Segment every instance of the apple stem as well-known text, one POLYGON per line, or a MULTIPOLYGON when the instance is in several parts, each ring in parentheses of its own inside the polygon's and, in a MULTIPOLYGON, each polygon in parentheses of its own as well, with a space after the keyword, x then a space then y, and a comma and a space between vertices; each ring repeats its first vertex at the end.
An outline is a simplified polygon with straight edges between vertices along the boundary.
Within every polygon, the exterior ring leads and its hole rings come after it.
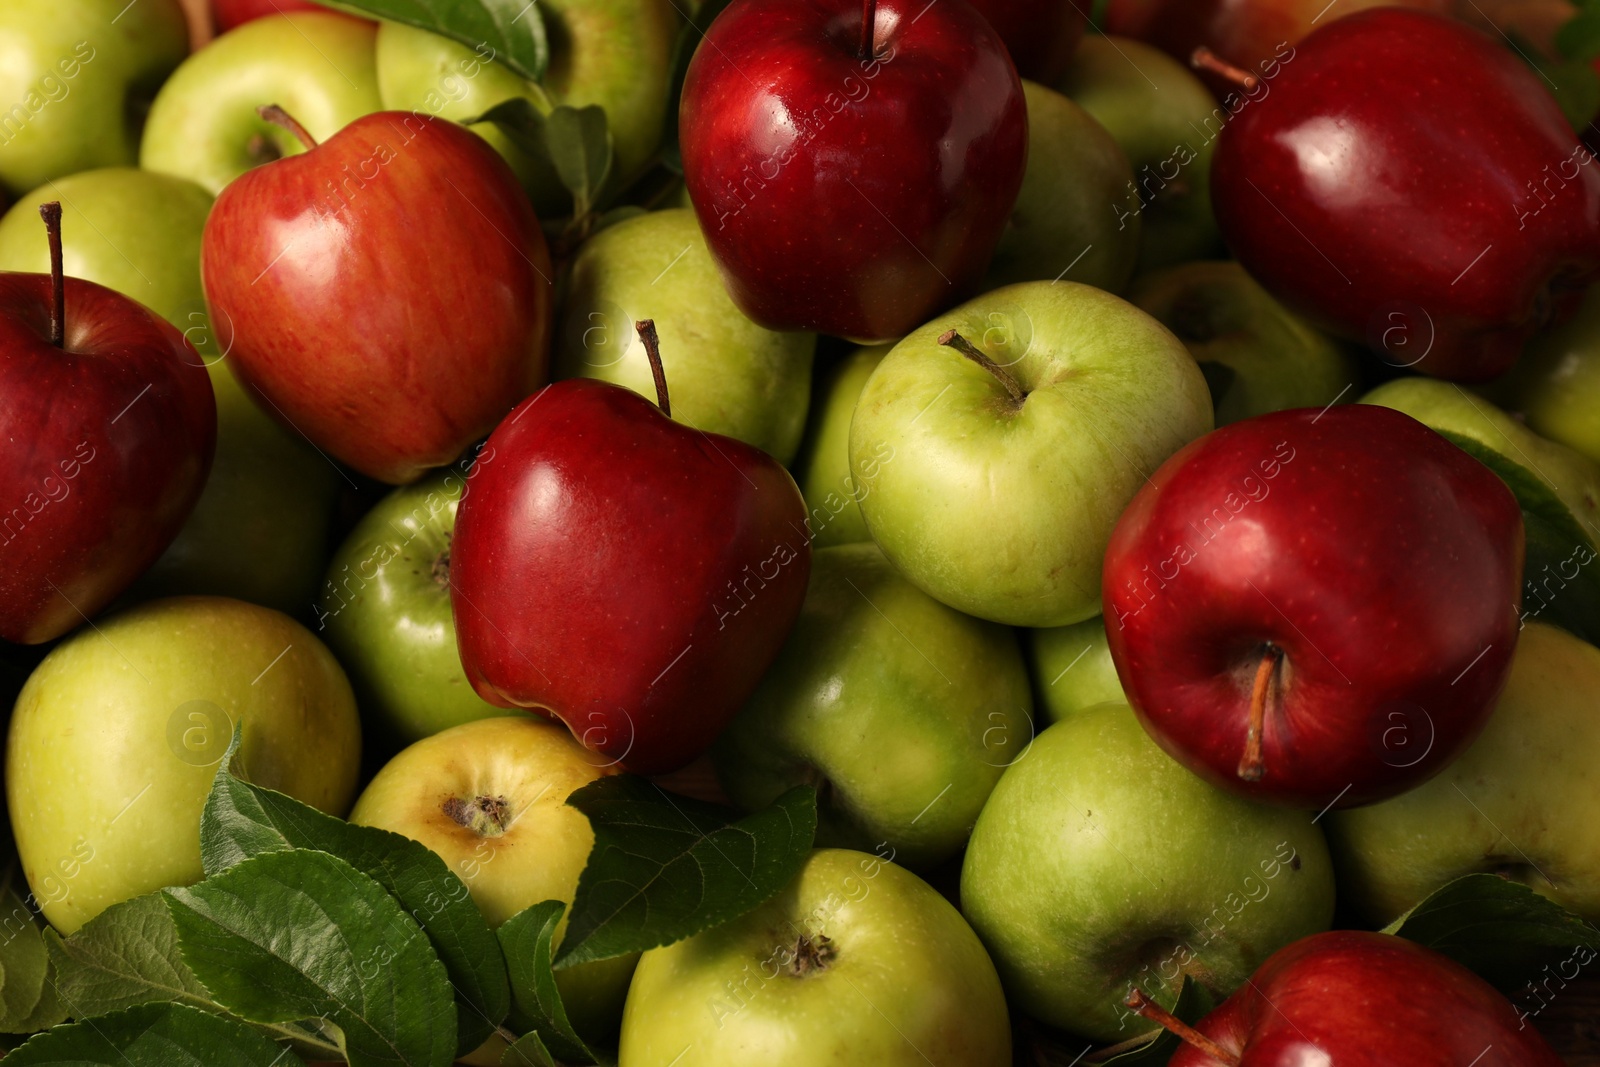
POLYGON ((1141 1016, 1157 1024, 1192 1047, 1223 1064, 1236 1067, 1240 1064, 1240 1057, 1227 1051, 1214 1041, 1165 1010, 1146 996, 1135 986, 1130 991, 1125 1001, 1125 1005, 1141 1016))
POLYGON ((636 331, 645 349, 654 380, 659 407, 664 415, 671 416, 671 411, 667 385, 660 353, 658 333, 653 319, 637 320, 635 324, 636 331))
POLYGON ((277 104, 262 105, 256 109, 259 116, 265 121, 288 131, 308 150, 318 147, 317 142, 297 120, 277 104))
POLYGON ((64 311, 64 275, 61 236, 62 206, 58 200, 39 205, 39 213, 46 226, 51 265, 52 299, 50 310, 50 341, 57 348, 64 347, 65 334, 64 311))
POLYGON ((1193 69, 1208 72, 1229 82, 1246 92, 1253 91, 1259 83, 1259 79, 1248 71, 1223 59, 1206 46, 1199 46, 1191 53, 1190 64, 1193 69))
POLYGON ((948 330, 938 338, 938 343, 955 349, 964 356, 981 366, 1001 382, 1016 404, 1020 405, 1026 400, 1026 394, 1013 375, 1005 368, 996 363, 955 330, 948 330))
POLYGON ((1237 776, 1243 780, 1252 782, 1261 780, 1265 773, 1263 750, 1263 734, 1266 711, 1272 678, 1282 658, 1283 652, 1275 646, 1268 646, 1257 668, 1251 694, 1250 716, 1244 753, 1238 765, 1237 776))
POLYGON ((876 0, 863 0, 863 16, 858 53, 858 59, 864 61, 874 58, 876 53, 874 36, 875 28, 875 16, 876 0))

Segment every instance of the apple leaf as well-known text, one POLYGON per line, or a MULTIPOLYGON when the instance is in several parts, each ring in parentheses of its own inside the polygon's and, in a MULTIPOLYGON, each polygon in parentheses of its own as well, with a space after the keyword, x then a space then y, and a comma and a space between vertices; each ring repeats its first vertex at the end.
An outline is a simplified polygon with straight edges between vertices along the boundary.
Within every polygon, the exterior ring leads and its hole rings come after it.
POLYGON ((457 1045, 456 1014, 448 975, 419 926, 378 883, 343 860, 323 852, 299 849, 259 854, 193 887, 163 890, 177 928, 184 961, 221 1006, 247 1020, 278 1024, 322 1017, 339 1030, 350 1067, 403 1064, 409 1067, 443 1067, 453 1060, 457 1045))
POLYGON ((28 899, 19 894, 14 884, 17 874, 14 868, 0 893, 0 1032, 25 1033, 41 1028, 33 1024, 32 1018, 44 999, 49 957, 42 931, 28 899))
POLYGON ((58 1027, 36 1036, 5 1056, 6 1067, 86 1067, 93 1064, 109 1067, 290 1067, 304 1062, 237 1021, 179 1004, 169 1002, 144 1004, 115 1013, 58 1027))
POLYGON ((1576 14, 1558 29, 1554 41, 1557 51, 1564 59, 1574 62, 1589 62, 1600 56, 1600 6, 1585 3, 1576 14))
POLYGON ((501 1067, 562 1067, 559 1061, 550 1053, 537 1033, 529 1032, 507 1047, 500 1060, 501 1067))
POLYGON ((1600 929, 1520 883, 1487 873, 1466 875, 1446 884, 1387 927, 1384 932, 1404 937, 1451 957, 1515 998, 1515 993, 1550 972, 1560 975, 1565 963, 1575 963, 1579 967, 1593 960, 1600 949, 1600 929))
POLYGON ((500 62, 526 79, 542 83, 550 59, 546 28, 534 0, 319 0, 323 5, 359 15, 404 23, 457 41, 474 50, 482 58, 500 62))
POLYGON ((511 992, 498 941, 462 882, 436 853, 418 842, 387 830, 353 825, 327 815, 284 794, 243 781, 228 771, 234 749, 230 746, 204 808, 201 826, 202 858, 207 874, 217 874, 255 855, 298 848, 324 851, 345 860, 392 895, 420 924, 447 971, 458 998, 458 1052, 465 1053, 478 1046, 499 1026, 510 1010, 511 992))
POLYGON ((516 1002, 511 1024, 516 1031, 537 1036, 538 1043, 528 1047, 565 1064, 594 1064, 602 1061, 577 1034, 569 1022, 552 969, 552 942, 566 905, 558 900, 548 900, 526 909, 506 921, 497 931, 509 968, 516 1002))
POLYGON ((603 108, 593 105, 576 108, 563 105, 555 108, 545 120, 545 137, 550 158, 563 184, 574 196, 574 218, 586 216, 595 206, 601 189, 611 170, 613 159, 613 145, 603 108))
POLYGON ((595 842, 578 883, 567 930, 554 966, 559 967, 620 956, 670 944, 741 916, 775 895, 792 880, 810 851, 817 823, 815 790, 802 785, 785 792, 770 807, 741 819, 728 809, 670 794, 647 780, 623 774, 600 779, 573 792, 566 802, 584 812, 593 827, 595 842))

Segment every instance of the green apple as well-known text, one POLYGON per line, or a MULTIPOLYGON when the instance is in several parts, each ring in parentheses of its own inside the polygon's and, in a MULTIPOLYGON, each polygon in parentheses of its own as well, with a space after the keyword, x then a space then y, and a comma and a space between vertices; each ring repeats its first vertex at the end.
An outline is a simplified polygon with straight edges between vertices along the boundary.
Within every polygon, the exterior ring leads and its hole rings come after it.
POLYGON ((1360 377, 1355 361, 1338 343, 1318 331, 1277 302, 1236 262, 1206 261, 1183 264, 1141 277, 1127 298, 1166 325, 1189 347, 1211 386, 1218 426, 1266 413, 1300 407, 1323 407, 1351 394, 1360 377))
MULTIPOLYGON (((570 904, 594 840, 586 815, 564 802, 571 792, 616 770, 584 748, 558 723, 516 715, 467 722, 426 738, 404 749, 379 771, 356 802, 350 821, 386 829, 421 842, 439 855, 461 877, 488 924, 496 927, 531 905, 556 898, 570 904)), ((584 1035, 614 1036, 636 957, 629 956, 566 968, 556 974, 569 1017, 584 1035)), ((563 917, 556 943, 566 927, 563 917)))
POLYGON ((818 379, 815 392, 819 402, 812 403, 808 425, 796 463, 800 484, 806 504, 813 549, 871 540, 857 504, 861 488, 849 460, 849 428, 862 388, 893 344, 857 347, 818 379))
POLYGON ((331 561, 317 610, 319 627, 349 672, 363 711, 376 721, 379 735, 368 742, 381 747, 406 745, 461 723, 508 714, 479 697, 466 678, 457 649, 449 585, 450 547, 458 504, 468 484, 468 473, 448 467, 389 494, 357 524, 331 561))
POLYGON ((793 458, 805 425, 815 334, 768 331, 747 319, 728 296, 692 211, 678 208, 644 214, 610 226, 583 244, 573 264, 554 350, 557 378, 588 377, 623 385, 654 400, 657 395, 651 368, 633 324, 640 319, 655 320, 673 417, 691 427, 744 440, 786 463, 793 458))
POLYGON ((133 5, 124 0, 7 0, 0 8, 0 57, 0 145, 0 185, 15 196, 49 180, 91 168, 129 165, 137 161, 137 118, 164 79, 187 55, 189 39, 184 9, 178 0, 147 0, 133 5))
POLYGON ((1134 170, 1135 194, 1144 205, 1139 268, 1146 271, 1181 262, 1209 257, 1221 250, 1221 239, 1209 203, 1210 165, 1216 137, 1229 116, 1199 79, 1179 62, 1148 44, 1126 38, 1089 34, 1082 43, 1069 70, 1055 88, 1077 102, 1105 128, 1121 146, 1134 170))
POLYGON ((1119 293, 1131 278, 1139 256, 1141 227, 1140 202, 1129 160, 1115 139, 1084 109, 1057 91, 1023 80, 1028 119, 1028 162, 1017 201, 998 245, 984 287, 992 288, 1021 281, 1067 279, 1119 293))
POLYGON ((82 629, 54 649, 31 675, 15 705, 6 750, 6 787, 12 827, 25 874, 47 920, 69 934, 111 905, 165 886, 191 884, 203 877, 199 838, 201 811, 236 724, 243 730, 236 770, 258 785, 281 791, 331 814, 343 816, 355 792, 360 758, 360 730, 351 689, 333 655, 305 628, 277 611, 222 597, 185 597, 149 602, 82 629))
POLYGON ((1187 974, 1220 998, 1242 983, 1276 948, 1329 927, 1334 905, 1334 874, 1325 840, 1309 813, 1259 805, 1211 786, 1172 760, 1148 737, 1127 705, 1102 705, 1067 718, 1038 734, 1028 754, 1007 771, 977 821, 960 875, 962 909, 990 951, 1014 1003, 1039 1020, 1097 1041, 1122 1042, 1151 1028, 1123 1005, 1131 986, 1170 1007, 1187 974))
POLYGON ((1563 502, 1594 539, 1600 540, 1600 463, 1564 445, 1541 437, 1488 401, 1454 384, 1433 379, 1416 377, 1395 379, 1367 393, 1360 402, 1390 407, 1403 412, 1434 429, 1468 437, 1535 473, 1563 502))
POLYGON ((1579 311, 1566 322, 1531 339, 1514 369, 1490 388, 1491 395, 1509 409, 1525 415, 1528 425, 1543 436, 1569 446, 1600 463, 1600 325, 1600 285, 1590 288, 1579 311))
POLYGON ((1072 282, 1031 282, 996 290, 940 316, 901 340, 883 360, 864 386, 851 426, 850 457, 861 476, 860 507, 871 535, 902 574, 929 594, 965 613, 1017 626, 1060 626, 1099 614, 1102 558, 1118 516, 1151 472, 1179 447, 1212 429, 1212 407, 1204 377, 1183 344, 1155 319, 1110 293, 1072 282), (951 346, 938 343, 948 330, 956 333, 951 346), (881 457, 873 476, 861 465, 881 457), (957 350, 963 344, 989 367, 957 350))
POLYGON ((356 118, 382 109, 375 67, 375 24, 327 12, 310 11, 257 18, 219 37, 184 61, 160 90, 151 107, 141 144, 140 163, 144 168, 191 179, 215 195, 234 178, 256 165, 305 150, 291 133, 261 118, 255 109, 264 104, 278 103, 320 143, 356 118))
POLYGON ((1126 703, 1127 699, 1110 655, 1103 617, 1095 617, 1064 627, 1028 630, 1034 688, 1039 695, 1044 716, 1051 722, 1058 722, 1082 710, 1104 703, 1126 703))
POLYGON ((1507 684, 1483 733, 1454 763, 1422 786, 1382 803, 1330 813, 1328 834, 1339 869, 1341 898, 1377 924, 1390 921, 1451 880, 1470 873, 1492 872, 1522 883, 1589 920, 1600 921, 1600 824, 1593 820, 1595 769, 1600 759, 1600 650, 1551 625, 1530 621, 1520 634, 1507 684))
POLYGON ((1029 680, 1012 630, 966 616, 938 602, 899 576, 876 546, 868 543, 815 550, 804 608, 775 663, 712 751, 718 776, 731 799, 747 809, 765 808, 792 785, 816 784, 819 796, 818 844, 893 851, 896 861, 912 867, 931 867, 959 851, 1003 769, 1023 751, 1032 735, 1029 680))
MULTIPOLYGON (((217 404, 218 442, 210 476, 196 508, 172 544, 130 591, 136 598, 191 593, 223 594, 297 614, 310 605, 322 567, 341 475, 305 441, 277 424, 244 392, 224 358, 208 358, 208 368, 217 404)), ((186 179, 129 168, 108 168, 54 180, 24 198, 0 219, 0 269, 48 272, 50 255, 36 207, 43 200, 61 200, 63 207, 62 238, 65 273, 122 291, 168 319, 207 357, 218 357, 228 341, 226 325, 214 332, 208 320, 199 274, 199 240, 213 197, 186 179)))
POLYGON ((618 1067, 815 1067, 826 1064, 890 1067, 1000 1067, 1011 1063, 1011 1041, 1006 1004, 992 962, 956 909, 916 876, 870 853, 827 849, 813 852, 790 887, 743 917, 643 955, 628 995, 618 1067))

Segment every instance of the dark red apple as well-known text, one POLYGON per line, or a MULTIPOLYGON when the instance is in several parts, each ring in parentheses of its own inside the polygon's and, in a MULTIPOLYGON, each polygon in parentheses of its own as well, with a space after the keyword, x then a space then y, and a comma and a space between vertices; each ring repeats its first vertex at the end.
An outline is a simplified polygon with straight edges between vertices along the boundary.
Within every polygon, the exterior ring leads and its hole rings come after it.
POLYGON ((1600 271, 1600 171, 1536 73, 1502 44, 1458 22, 1409 10, 1377 9, 1348 16, 1315 31, 1221 131, 1212 167, 1212 199, 1225 239, 1243 265, 1279 298, 1337 333, 1366 341, 1390 361, 1456 381, 1482 381, 1510 369, 1527 338, 1546 323, 1564 316, 1600 271))
POLYGON ((1021 77, 1051 86, 1065 74, 1087 28, 1089 0, 969 0, 970 4, 982 14, 1002 39, 1021 77))
POLYGON ((1386 408, 1361 404, 1273 413, 1229 425, 1191 443, 1165 461, 1119 519, 1105 556, 1103 602, 1111 653, 1122 685, 1148 733, 1174 758, 1214 783, 1257 800, 1312 809, 1363 804, 1402 792, 1441 770, 1479 733, 1507 677, 1517 636, 1524 544, 1521 510, 1510 489, 1483 465, 1411 417, 1386 408))
POLYGON ((564 722, 583 744, 640 773, 662 773, 682 767, 705 751, 749 696, 786 638, 804 599, 810 563, 804 502, 792 478, 778 462, 752 446, 674 422, 655 405, 627 389, 586 378, 550 385, 520 405, 492 434, 474 466, 459 509, 451 555, 452 604, 462 662, 477 693, 496 706, 534 708, 564 722))
POLYGON ((1459 963, 1418 944, 1389 934, 1339 929, 1307 937, 1274 952, 1239 990, 1191 1029, 1149 1005, 1140 994, 1130 997, 1130 1006, 1177 1033, 1185 1042, 1170 1059, 1170 1067, 1385 1067, 1561 1067, 1561 1059, 1503 995, 1459 963))
POLYGON ((202 273, 208 304, 219 335, 230 338, 235 371, 277 416, 329 454, 370 476, 400 485, 430 468, 450 463, 547 379, 553 272, 539 224, 512 171, 485 141, 458 124, 412 112, 380 112, 357 119, 320 146, 249 171, 223 189, 207 221, 202 242, 202 273))
POLYGON ((307 0, 210 0, 217 33, 223 33, 252 20, 274 14, 313 10, 326 11, 330 9, 307 0))
POLYGON ((861 0, 735 0, 712 22, 687 71, 679 117, 683 166, 690 198, 731 295, 746 315, 769 328, 815 331, 863 340, 896 338, 971 292, 984 273, 1020 188, 1027 150, 1026 114, 1020 83, 1004 44, 986 21, 965 3, 928 4, 921 0, 867 0, 865 18, 861 0))
POLYGON ((134 301, 96 283, 60 277, 59 203, 50 217, 56 276, 0 271, 0 520, 0 639, 29 645, 54 639, 94 616, 153 562, 177 534, 198 499, 210 469, 216 437, 216 412, 210 381, 200 357, 173 325, 134 301))

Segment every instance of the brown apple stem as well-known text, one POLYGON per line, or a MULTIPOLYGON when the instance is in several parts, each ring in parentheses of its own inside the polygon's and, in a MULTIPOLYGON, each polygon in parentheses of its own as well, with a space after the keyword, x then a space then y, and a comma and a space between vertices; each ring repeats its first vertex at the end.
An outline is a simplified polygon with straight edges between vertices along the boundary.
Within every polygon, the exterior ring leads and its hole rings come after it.
POLYGON ((1256 671, 1251 696, 1250 716, 1244 752, 1237 769, 1237 776, 1244 780, 1252 782, 1261 780, 1265 772, 1263 752, 1263 731, 1272 678, 1282 658, 1282 650, 1270 646, 1264 653, 1256 671))
POLYGON ((257 107, 257 114, 265 121, 288 131, 308 150, 318 147, 317 142, 297 120, 276 103, 257 107))
POLYGON ((1248 71, 1223 59, 1206 46, 1200 46, 1191 54, 1190 63, 1192 68, 1213 74, 1233 84, 1245 92, 1249 92, 1255 89, 1259 83, 1259 79, 1248 71))
POLYGON ((1022 404, 1026 398, 1025 392, 1012 374, 1005 368, 996 363, 955 330, 950 330, 938 337, 938 343, 955 349, 964 356, 981 366, 1001 382, 1015 403, 1022 404))
POLYGON ((666 380, 660 353, 658 333, 653 318, 635 322, 635 328, 644 347, 650 364, 655 385, 659 407, 664 415, 671 416, 670 404, 666 380))
POLYGON ((64 277, 61 232, 62 209, 59 200, 40 205, 39 213, 46 226, 51 266, 52 298, 50 309, 50 340, 55 347, 64 348, 65 325, 64 320, 64 277))
POLYGON ((1192 1047, 1223 1064, 1238 1067, 1241 1057, 1229 1052, 1209 1038, 1162 1008, 1143 994, 1136 986, 1130 992, 1125 1001, 1125 1005, 1141 1016, 1157 1024, 1192 1047))
POLYGON ((876 0, 863 0, 863 16, 858 53, 858 59, 864 61, 874 58, 876 50, 874 37, 876 0))

